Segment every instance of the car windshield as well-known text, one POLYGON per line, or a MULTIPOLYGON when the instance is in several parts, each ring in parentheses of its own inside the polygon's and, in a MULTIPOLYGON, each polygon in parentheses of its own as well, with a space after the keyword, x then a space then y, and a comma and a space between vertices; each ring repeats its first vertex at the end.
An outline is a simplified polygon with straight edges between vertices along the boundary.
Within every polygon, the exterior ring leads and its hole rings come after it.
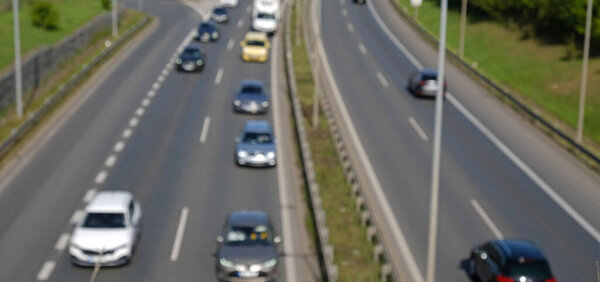
POLYGON ((233 226, 228 229, 226 236, 226 244, 229 245, 247 246, 262 245, 271 245, 271 233, 269 229, 266 225, 259 225, 255 226, 233 226))
POLYGON ((247 94, 261 94, 262 92, 262 87, 255 85, 246 85, 241 88, 241 92, 247 94))
POLYGON ((214 9, 213 13, 218 14, 225 14, 226 12, 227 11, 223 8, 218 8, 214 9))
POLYGON ((508 275, 513 276, 523 276, 537 278, 550 278, 551 274, 550 269, 546 261, 538 261, 540 260, 533 261, 529 261, 531 262, 526 261, 522 263, 515 260, 510 260, 507 264, 508 275))
POLYGON ((422 79, 426 81, 428 80, 432 80, 436 81, 437 79, 437 75, 425 74, 422 77, 422 79))
POLYGON ((182 55, 182 56, 189 57, 199 57, 201 56, 201 52, 197 49, 185 49, 182 55))
POLYGON ((245 143, 254 144, 267 144, 272 143, 271 135, 268 133, 246 132, 243 138, 243 142, 245 143))
POLYGON ((200 26, 201 29, 207 29, 212 28, 212 25, 209 23, 202 23, 200 26))
POLYGON ((85 218, 82 227, 87 228, 125 228, 125 217, 123 213, 88 213, 85 218))
POLYGON ((275 19, 275 15, 273 14, 263 13, 259 13, 257 16, 257 18, 262 19, 275 19))
POLYGON ((261 46, 261 47, 265 46, 265 42, 264 41, 256 40, 250 40, 246 41, 246 44, 252 46, 261 46))

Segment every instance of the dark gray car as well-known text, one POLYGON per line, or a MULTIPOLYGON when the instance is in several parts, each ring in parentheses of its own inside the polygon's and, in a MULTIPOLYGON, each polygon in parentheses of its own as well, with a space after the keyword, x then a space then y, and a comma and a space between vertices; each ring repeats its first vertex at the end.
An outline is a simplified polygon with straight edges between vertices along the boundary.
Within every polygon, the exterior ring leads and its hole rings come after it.
POLYGON ((261 114, 266 113, 270 104, 268 96, 267 96, 263 82, 259 80, 243 80, 241 84, 236 93, 235 97, 233 101, 233 107, 234 111, 238 112, 242 112, 256 114, 261 114))
POLYGON ((252 121, 247 121, 242 131, 238 137, 236 137, 236 149, 234 155, 235 160, 238 165, 247 166, 270 166, 272 167, 276 165, 276 140, 274 137, 273 131, 269 123, 266 121, 250 120, 252 121))
POLYGON ((277 246, 281 241, 280 237, 274 235, 274 231, 270 218, 266 213, 259 211, 237 211, 229 214, 225 223, 221 234, 217 238, 216 267, 215 265, 216 276, 219 281, 275 281, 276 277, 279 258, 277 246))

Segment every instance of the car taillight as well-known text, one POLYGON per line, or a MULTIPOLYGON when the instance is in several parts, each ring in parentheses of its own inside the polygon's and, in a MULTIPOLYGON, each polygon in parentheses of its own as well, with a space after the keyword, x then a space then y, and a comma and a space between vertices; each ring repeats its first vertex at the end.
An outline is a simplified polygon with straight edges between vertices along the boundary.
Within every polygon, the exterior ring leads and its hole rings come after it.
POLYGON ((514 282, 516 281, 512 278, 501 275, 497 275, 496 278, 496 282, 514 282))
POLYGON ((420 87, 421 86, 424 86, 425 84, 425 80, 424 82, 423 80, 419 82, 420 87))
POLYGON ((549 278, 551 279, 546 279, 545 282, 556 282, 558 281, 554 278, 549 278))

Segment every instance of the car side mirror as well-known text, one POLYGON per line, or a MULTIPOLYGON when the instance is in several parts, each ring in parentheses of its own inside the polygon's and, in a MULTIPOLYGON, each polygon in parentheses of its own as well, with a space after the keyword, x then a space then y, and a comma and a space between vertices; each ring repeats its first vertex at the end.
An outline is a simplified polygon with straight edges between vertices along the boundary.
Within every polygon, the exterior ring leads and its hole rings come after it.
POLYGON ((265 45, 265 48, 270 49, 271 45, 268 41, 265 45))
POLYGON ((217 236, 216 241, 220 244, 221 244, 225 241, 224 240, 223 236, 217 236))
POLYGON ((275 236, 273 240, 273 241, 275 244, 279 244, 283 241, 282 240, 280 236, 275 236))
POLYGON ((240 137, 235 137, 234 140, 237 144, 238 143, 241 141, 240 137))
POLYGON ((273 139, 274 144, 278 144, 279 142, 280 141, 276 138, 273 139))
POLYGON ((240 44, 241 47, 245 47, 246 46, 246 42, 245 41, 241 41, 240 44))

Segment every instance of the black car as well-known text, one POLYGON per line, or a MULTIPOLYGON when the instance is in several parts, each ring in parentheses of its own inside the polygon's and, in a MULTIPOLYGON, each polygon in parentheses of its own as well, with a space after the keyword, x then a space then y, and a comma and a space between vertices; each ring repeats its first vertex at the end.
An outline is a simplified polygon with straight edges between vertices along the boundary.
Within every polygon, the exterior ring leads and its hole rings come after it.
POLYGON ((204 42, 215 41, 219 38, 220 34, 218 29, 213 21, 210 20, 208 21, 201 22, 197 29, 194 35, 194 39, 197 40, 204 42))
POLYGON ((472 249, 467 266, 467 272, 473 280, 487 282, 487 281, 516 282, 524 281, 529 282, 556 282, 546 258, 542 252, 533 242, 517 240, 495 240, 483 244, 472 249))
POLYGON ((223 227, 221 235, 217 237, 218 246, 217 247, 215 271, 218 281, 238 281, 242 280, 257 281, 275 281, 279 259, 277 246, 281 241, 280 237, 274 235, 273 227, 270 218, 266 213, 259 211, 238 211, 229 214, 223 227))
POLYGON ((227 8, 223 6, 219 6, 214 8, 211 15, 211 19, 215 21, 215 22, 222 23, 226 22, 229 20, 227 8))
POLYGON ((233 101, 233 107, 234 111, 239 112, 243 112, 255 114, 259 114, 266 113, 270 104, 268 96, 267 96, 263 82, 259 80, 243 80, 240 86, 237 91, 233 101))
POLYGON ((195 71, 199 71, 203 70, 205 63, 205 56, 203 51, 200 46, 193 45, 189 45, 184 49, 175 61, 177 70, 182 71, 188 71, 190 72, 195 71))
MULTIPOLYGON (((437 77, 437 70, 424 69, 417 72, 412 73, 409 78, 408 85, 409 90, 415 95, 417 96, 436 97, 438 88, 437 77)), ((443 94, 445 97, 447 90, 447 84, 444 80, 444 85, 443 94)))

